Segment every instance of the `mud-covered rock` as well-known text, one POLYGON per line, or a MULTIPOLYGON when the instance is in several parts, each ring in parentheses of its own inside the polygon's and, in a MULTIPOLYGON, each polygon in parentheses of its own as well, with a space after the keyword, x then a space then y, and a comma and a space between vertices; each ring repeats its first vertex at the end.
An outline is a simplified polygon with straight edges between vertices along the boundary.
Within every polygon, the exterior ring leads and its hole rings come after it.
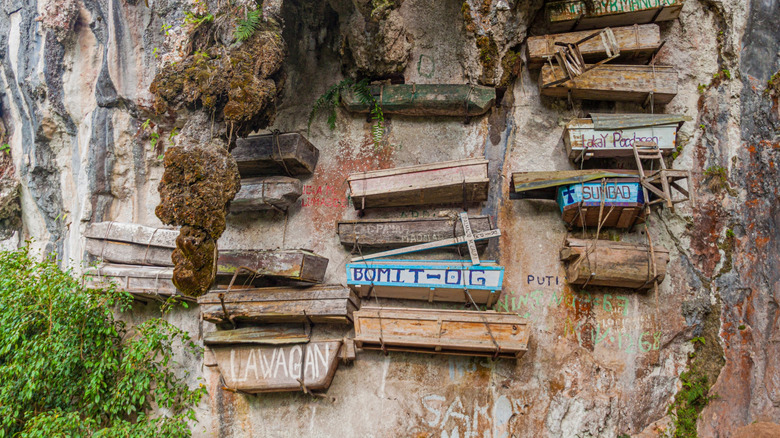
POLYGON ((173 252, 172 257, 175 267, 172 281, 179 290, 189 292, 194 295, 199 295, 198 291, 207 291, 215 278, 217 246, 214 238, 202 229, 189 226, 183 226, 176 240, 176 248, 173 252))

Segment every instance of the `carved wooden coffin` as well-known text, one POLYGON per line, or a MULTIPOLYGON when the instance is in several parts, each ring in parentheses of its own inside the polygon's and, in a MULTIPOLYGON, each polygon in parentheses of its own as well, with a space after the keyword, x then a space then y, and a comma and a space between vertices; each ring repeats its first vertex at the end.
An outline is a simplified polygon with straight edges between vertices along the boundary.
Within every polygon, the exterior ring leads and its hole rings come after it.
POLYGON ((525 320, 512 313, 426 309, 366 307, 355 313, 355 340, 358 348, 460 355, 520 358, 527 349, 530 331, 525 320))
POLYGON ((630 228, 639 221, 643 220, 645 201, 643 191, 638 178, 613 178, 563 186, 558 187, 557 201, 562 213, 562 218, 567 224, 580 227, 587 226, 598 227, 600 222, 602 227, 630 228))
MULTIPOLYGON (((495 104, 495 88, 463 84, 399 84, 397 85, 378 85, 370 87, 370 92, 382 108, 384 114, 398 114, 416 116, 477 116, 485 113, 495 104)), ((366 113, 370 111, 369 106, 364 103, 352 91, 342 94, 342 102, 348 111, 366 113)))
POLYGON ((633 156, 633 146, 638 141, 656 143, 663 154, 670 154, 676 149, 676 134, 681 124, 687 119, 683 116, 660 114, 591 114, 589 118, 575 119, 566 124, 563 137, 569 158, 576 161, 580 159, 617 157, 622 156, 633 156))
POLYGON ((571 90, 571 97, 575 99, 583 99, 617 101, 626 101, 642 103, 650 102, 649 95, 653 93, 652 97, 654 104, 665 104, 671 101, 677 94, 678 75, 674 67, 657 65, 631 65, 605 64, 563 83, 547 87, 541 86, 566 77, 558 65, 552 66, 545 64, 542 68, 539 80, 540 91, 542 95, 553 97, 566 98, 571 90))
POLYGON ((102 264, 84 271, 83 278, 85 287, 94 288, 104 288, 114 283, 119 289, 126 291, 141 301, 148 301, 157 299, 164 300, 172 296, 189 301, 195 301, 194 298, 182 295, 175 287, 172 282, 173 269, 164 267, 108 264, 102 264))
POLYGON ((234 199, 230 204, 230 212, 237 213, 237 212, 258 211, 272 209, 285 210, 291 205, 295 203, 302 193, 302 184, 300 180, 295 178, 280 176, 272 176, 270 177, 249 178, 241 180, 241 188, 234 199))
POLYGON ((467 261, 427 260, 370 260, 347 264, 347 284, 362 297, 373 297, 424 300, 431 302, 452 302, 485 304, 490 307, 497 299, 502 287, 504 268, 491 261, 483 261, 479 266, 467 261))
POLYGON ((342 340, 312 341, 307 343, 282 345, 214 345, 210 347, 216 359, 220 373, 224 379, 227 389, 249 393, 281 392, 288 391, 322 391, 329 387, 338 366, 339 354, 342 347, 342 340))
MULTIPOLYGON (((621 56, 617 60, 643 60, 648 58, 660 47, 661 43, 659 26, 654 23, 634 26, 618 27, 611 29, 619 47, 621 56)), ((552 57, 561 46, 555 46, 555 42, 566 43, 575 43, 593 34, 596 30, 583 31, 539 36, 532 36, 527 39, 528 65, 530 69, 537 69, 547 62, 548 57, 552 57)), ((579 47, 581 55, 585 61, 595 62, 607 57, 601 37, 597 37, 582 43, 579 47)))
POLYGON ((236 146, 231 152, 237 164, 239 172, 243 178, 267 175, 285 175, 289 176, 308 175, 313 173, 319 158, 319 150, 299 133, 284 133, 276 135, 258 135, 236 139, 236 146))
MULTIPOLYGON (((387 248, 397 248, 415 244, 431 242, 464 235, 462 223, 458 218, 443 217, 436 218, 396 219, 369 219, 338 222, 338 231, 341 244, 348 248, 352 248, 358 245, 362 248, 372 249, 387 248)), ((488 216, 470 216, 469 220, 474 234, 493 229, 488 216)), ((478 248, 483 248, 487 246, 487 240, 476 241, 478 248)))
POLYGON ((622 242, 617 242, 602 240, 586 240, 569 238, 560 252, 560 259, 566 263, 566 278, 569 283, 580 285, 606 286, 636 289, 643 289, 652 287, 654 281, 662 282, 665 276, 669 259, 669 252, 661 246, 654 246, 652 252, 649 246, 622 242))
POLYGON ((351 323, 353 311, 360 307, 360 299, 349 289, 339 285, 318 285, 305 288, 260 288, 224 291, 211 291, 198 299, 203 319, 218 324, 234 322, 273 323, 310 321, 316 323, 351 323))
POLYGON ((351 174, 348 179, 352 201, 355 209, 360 210, 365 208, 410 206, 436 204, 455 204, 466 203, 471 204, 481 202, 487 199, 489 184, 487 159, 473 159, 460 160, 351 174))
POLYGON ((546 3, 546 16, 550 24, 550 30, 555 32, 639 24, 672 20, 678 17, 683 5, 683 0, 596 0, 589 3, 585 0, 567 0, 546 3))

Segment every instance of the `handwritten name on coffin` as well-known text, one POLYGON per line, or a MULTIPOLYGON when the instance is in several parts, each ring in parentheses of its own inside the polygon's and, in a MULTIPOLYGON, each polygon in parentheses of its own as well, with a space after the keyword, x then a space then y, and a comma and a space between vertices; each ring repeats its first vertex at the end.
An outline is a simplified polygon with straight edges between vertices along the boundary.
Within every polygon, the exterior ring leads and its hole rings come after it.
POLYGON ((443 266, 418 266, 400 267, 388 265, 367 265, 358 263, 348 265, 348 284, 359 285, 387 285, 413 287, 491 289, 501 289, 503 277, 503 268, 495 267, 488 269, 477 267, 471 267, 470 263, 463 267, 457 265, 443 266))
POLYGON ((601 182, 594 182, 564 186, 558 188, 558 203, 561 209, 574 204, 582 202, 584 206, 599 206, 603 198, 606 206, 626 206, 644 203, 644 197, 639 182, 608 182, 602 187, 601 182))
POLYGON ((580 130, 571 134, 572 144, 575 148, 593 148, 597 149, 602 148, 610 149, 625 148, 632 148, 636 142, 651 142, 656 144, 663 149, 674 149, 676 141, 676 127, 654 127, 652 128, 642 128, 634 130, 621 131, 596 131, 592 129, 580 130))
POLYGON ((227 387, 248 392, 294 391, 302 389, 298 379, 302 379, 308 389, 316 390, 325 389, 329 386, 338 363, 338 354, 342 341, 322 341, 302 344, 274 347, 264 346, 230 346, 212 347, 221 373, 227 387))

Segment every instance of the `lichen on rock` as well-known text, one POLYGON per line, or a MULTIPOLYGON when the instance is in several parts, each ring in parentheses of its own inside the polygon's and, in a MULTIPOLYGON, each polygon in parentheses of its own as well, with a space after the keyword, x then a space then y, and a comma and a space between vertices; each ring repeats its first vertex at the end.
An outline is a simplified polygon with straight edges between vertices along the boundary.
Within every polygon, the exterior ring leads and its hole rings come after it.
POLYGON ((21 226, 19 191, 19 182, 16 177, 10 151, 4 150, 0 152, 0 240, 4 240, 12 235, 14 230, 21 226))

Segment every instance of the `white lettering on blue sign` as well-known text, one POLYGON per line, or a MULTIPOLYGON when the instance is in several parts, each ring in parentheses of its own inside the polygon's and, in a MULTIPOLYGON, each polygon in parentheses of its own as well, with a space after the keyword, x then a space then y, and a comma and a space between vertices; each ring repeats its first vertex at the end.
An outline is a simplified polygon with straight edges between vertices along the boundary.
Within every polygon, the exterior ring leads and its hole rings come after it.
POLYGON ((639 203, 640 204, 644 203, 644 197, 639 182, 607 182, 603 188, 600 181, 596 181, 589 183, 575 184, 559 187, 557 197, 558 203, 561 209, 567 206, 581 202, 586 206, 597 206, 601 204, 603 196, 605 206, 628 206, 639 203))
POLYGON ((467 262, 462 263, 458 262, 448 265, 424 265, 422 261, 419 265, 409 266, 379 263, 355 263, 347 265, 347 271, 348 285, 379 285, 393 286, 468 289, 477 289, 500 290, 503 280, 503 267, 497 266, 475 266, 467 262))

